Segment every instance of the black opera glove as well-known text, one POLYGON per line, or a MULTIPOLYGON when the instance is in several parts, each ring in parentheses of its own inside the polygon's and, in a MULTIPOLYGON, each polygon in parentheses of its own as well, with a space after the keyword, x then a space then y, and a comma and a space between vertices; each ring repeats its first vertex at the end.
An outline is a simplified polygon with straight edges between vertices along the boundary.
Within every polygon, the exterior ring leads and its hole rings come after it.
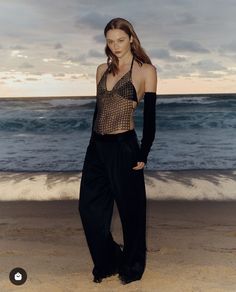
POLYGON ((143 119, 143 133, 141 141, 141 145, 140 150, 138 156, 138 162, 142 162, 147 163, 147 158, 151 148, 153 142, 155 137, 156 127, 156 92, 145 92, 144 98, 143 119))

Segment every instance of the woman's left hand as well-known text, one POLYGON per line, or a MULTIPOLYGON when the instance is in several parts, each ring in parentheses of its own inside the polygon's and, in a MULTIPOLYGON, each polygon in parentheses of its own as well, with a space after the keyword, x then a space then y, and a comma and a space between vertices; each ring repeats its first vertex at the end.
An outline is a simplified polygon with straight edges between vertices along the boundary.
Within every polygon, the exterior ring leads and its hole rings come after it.
POLYGON ((132 169, 136 170, 140 170, 140 169, 144 168, 145 164, 144 162, 137 162, 137 166, 133 167, 132 169))

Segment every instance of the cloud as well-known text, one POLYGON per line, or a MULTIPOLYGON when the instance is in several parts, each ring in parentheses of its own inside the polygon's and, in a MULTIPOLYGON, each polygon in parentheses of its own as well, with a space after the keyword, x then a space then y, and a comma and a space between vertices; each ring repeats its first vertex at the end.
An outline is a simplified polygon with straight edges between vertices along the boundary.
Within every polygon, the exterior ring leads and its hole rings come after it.
POLYGON ((223 66, 218 62, 214 61, 210 59, 206 59, 196 62, 192 63, 191 65, 195 68, 201 71, 206 71, 204 72, 213 71, 227 71, 227 68, 223 66))
POLYGON ((30 75, 42 76, 44 73, 40 72, 30 72, 30 75))
POLYGON ((160 73, 161 71, 161 77, 164 78, 178 78, 187 77, 192 78, 196 77, 205 78, 217 78, 231 74, 233 74, 233 72, 229 72, 228 68, 213 60, 209 59, 204 59, 199 61, 190 63, 186 62, 187 63, 172 63, 170 62, 158 67, 158 72, 160 73))
POLYGON ((35 67, 31 64, 27 62, 22 63, 20 66, 19 64, 19 68, 31 68, 35 67))
POLYGON ((219 49, 220 52, 232 52, 236 53, 236 39, 226 44, 221 45, 221 47, 219 49))
POLYGON ((162 73, 160 74, 163 79, 168 78, 174 78, 187 77, 191 77, 191 75, 193 71, 194 70, 190 68, 189 64, 179 63, 173 63, 169 62, 171 63, 167 63, 161 66, 157 66, 158 68, 158 72, 160 72, 162 73), (159 70, 160 68, 160 71, 159 70))
POLYGON ((201 53, 209 53, 209 50, 202 47, 199 43, 194 41, 190 41, 180 40, 176 39, 169 42, 169 44, 170 48, 176 51, 184 52, 201 53))
POLYGON ((63 73, 54 73, 53 76, 56 77, 65 77, 65 74, 63 73))
POLYGON ((36 81, 40 80, 40 79, 29 77, 27 78, 25 78, 25 80, 30 81, 36 81))
POLYGON ((96 42, 100 43, 105 44, 105 40, 106 42, 104 34, 100 34, 93 37, 93 38, 96 42))
POLYGON ((234 40, 233 40, 227 43, 221 45, 218 50, 220 56, 228 59, 234 62, 236 61, 236 39, 234 40))
POLYGON ((96 30, 103 30, 105 26, 107 23, 111 18, 110 16, 101 14, 96 12, 91 12, 79 18, 76 22, 76 26, 78 27, 82 27, 86 26, 96 30))
POLYGON ((0 73, 5 75, 1 76, 1 79, 6 80, 10 79, 14 79, 17 78, 13 75, 12 75, 8 72, 0 72, 0 73))
POLYGON ((177 19, 173 22, 175 25, 191 25, 197 23, 197 18, 190 13, 188 12, 184 12, 177 15, 177 19))
POLYGON ((87 57, 87 54, 81 54, 81 55, 70 57, 69 56, 68 61, 75 63, 85 62, 87 57))
POLYGON ((2 76, 1 79, 8 80, 6 79, 11 79, 13 77, 7 76, 2 76))
POLYGON ((169 51, 166 49, 152 49, 154 50, 149 50, 151 57, 156 58, 162 60, 166 60, 176 62, 181 62, 186 61, 186 57, 185 56, 181 56, 175 55, 177 56, 170 55, 169 51))
POLYGON ((101 58, 99 57, 104 57, 104 53, 101 53, 101 52, 97 50, 91 49, 90 51, 89 49, 88 56, 91 57, 96 57, 101 58))
POLYGON ((51 62, 55 62, 59 60, 55 58, 43 58, 43 62, 47 63, 51 62))
POLYGON ((74 79, 79 79, 79 76, 73 75, 69 78, 74 79))
POLYGON ((23 58, 27 59, 29 57, 26 55, 22 55, 20 51, 18 50, 12 50, 11 53, 11 57, 23 58))
POLYGON ((68 53, 67 53, 63 51, 58 51, 57 54, 57 58, 61 59, 65 59, 68 58, 68 53))
POLYGON ((18 51, 19 50, 26 50, 27 48, 27 47, 20 45, 13 45, 15 46, 10 46, 10 49, 18 51))
POLYGON ((57 43, 54 45, 54 49, 57 49, 55 50, 60 49, 63 47, 61 43, 57 43))

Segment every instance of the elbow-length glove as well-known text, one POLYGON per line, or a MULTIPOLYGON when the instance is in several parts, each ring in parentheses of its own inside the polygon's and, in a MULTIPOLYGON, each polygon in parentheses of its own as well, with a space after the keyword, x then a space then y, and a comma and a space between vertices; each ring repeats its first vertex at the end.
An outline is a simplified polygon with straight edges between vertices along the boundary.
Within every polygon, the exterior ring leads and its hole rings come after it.
POLYGON ((145 92, 144 98, 143 119, 143 132, 141 142, 140 150, 138 156, 138 161, 141 162, 147 163, 147 158, 151 148, 153 142, 155 138, 156 126, 156 92, 145 92))

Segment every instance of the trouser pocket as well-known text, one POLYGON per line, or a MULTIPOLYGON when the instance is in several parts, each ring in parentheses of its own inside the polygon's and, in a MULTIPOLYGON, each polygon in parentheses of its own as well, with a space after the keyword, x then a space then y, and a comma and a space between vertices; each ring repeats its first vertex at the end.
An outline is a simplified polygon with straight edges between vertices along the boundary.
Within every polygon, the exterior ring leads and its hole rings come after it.
POLYGON ((137 136, 133 136, 121 141, 121 145, 123 149, 123 153, 124 151, 126 156, 131 162, 131 164, 133 167, 137 165, 138 160, 138 156, 140 149, 140 147, 137 136))

